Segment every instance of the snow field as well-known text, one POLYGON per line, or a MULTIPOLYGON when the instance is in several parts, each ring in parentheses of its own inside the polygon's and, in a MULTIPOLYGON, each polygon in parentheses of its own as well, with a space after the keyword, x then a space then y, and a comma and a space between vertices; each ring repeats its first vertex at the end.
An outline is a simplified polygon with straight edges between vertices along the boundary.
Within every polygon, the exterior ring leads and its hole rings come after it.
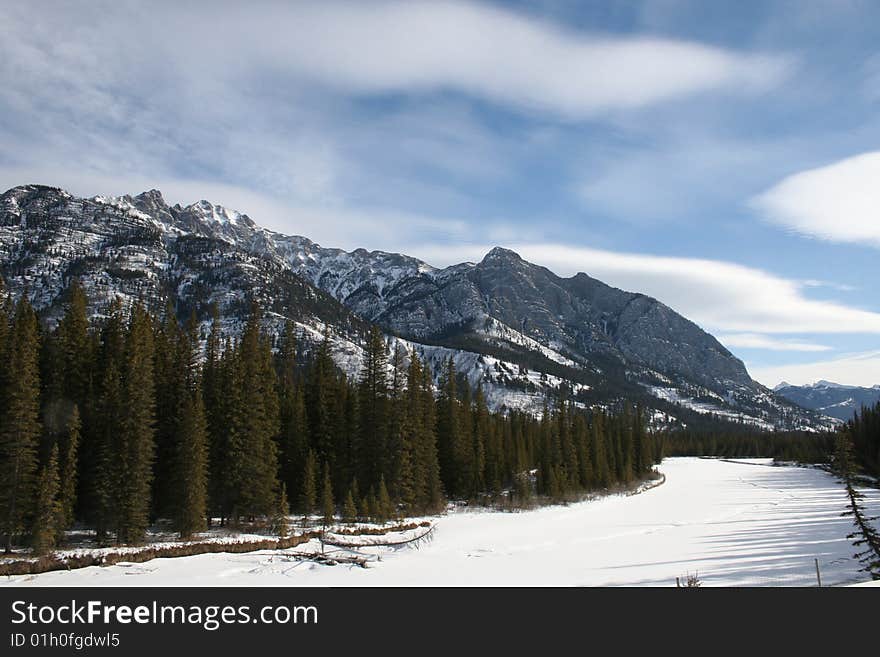
MULTIPOLYGON (((732 462, 713 459, 666 458, 660 469, 667 477, 665 484, 634 496, 611 496, 597 500, 518 513, 475 511, 453 512, 437 519, 431 541, 412 546, 359 548, 357 553, 370 559, 367 569, 351 565, 330 566, 294 559, 294 553, 320 551, 317 540, 286 551, 203 555, 10 578, 3 582, 11 585, 94 586, 539 586, 675 586, 675 579, 696 572, 703 586, 815 586, 817 558, 824 586, 866 581, 852 555, 855 550, 846 536, 851 530, 850 518, 841 517, 847 501, 843 488, 831 475, 819 469, 773 466, 765 459, 732 462)), ((869 514, 880 512, 880 490, 865 490, 869 514)), ((352 555, 350 550, 326 546, 327 554, 352 555)))

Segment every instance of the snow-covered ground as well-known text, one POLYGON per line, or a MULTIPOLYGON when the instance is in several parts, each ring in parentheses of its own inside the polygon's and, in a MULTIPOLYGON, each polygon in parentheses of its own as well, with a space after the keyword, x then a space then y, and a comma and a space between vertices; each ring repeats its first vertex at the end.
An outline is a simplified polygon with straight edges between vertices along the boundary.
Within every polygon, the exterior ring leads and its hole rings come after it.
MULTIPOLYGON (((689 458, 665 459, 661 469, 667 476, 666 484, 634 496, 618 496, 567 506, 550 507, 523 513, 466 512, 450 514, 437 519, 432 541, 417 547, 369 547, 359 551, 373 559, 368 568, 346 565, 329 566, 291 559, 291 552, 319 550, 315 543, 286 551, 239 554, 212 554, 8 578, 3 583, 16 585, 185 586, 238 585, 259 586, 454 585, 469 586, 492 585, 591 585, 670 586, 696 572, 703 586, 815 585, 816 577, 814 558, 818 560, 824 586, 867 580, 852 557, 854 550, 847 538, 851 520, 840 516, 847 502, 844 491, 834 478, 819 469, 771 466, 769 460, 729 461, 689 458)), ((880 512, 880 490, 867 489, 868 512, 880 512)))

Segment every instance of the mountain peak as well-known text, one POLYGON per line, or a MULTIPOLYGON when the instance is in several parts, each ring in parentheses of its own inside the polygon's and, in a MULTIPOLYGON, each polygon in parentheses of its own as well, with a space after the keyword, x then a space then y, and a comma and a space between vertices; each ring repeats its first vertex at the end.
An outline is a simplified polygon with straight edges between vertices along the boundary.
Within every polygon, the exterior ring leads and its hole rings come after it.
POLYGON ((205 221, 214 222, 215 224, 236 226, 241 223, 253 227, 253 224, 247 216, 235 210, 230 209, 220 205, 213 204, 207 200, 203 199, 186 207, 184 210, 188 211, 205 221))
POLYGON ((156 203, 165 204, 163 196, 160 190, 154 188, 148 191, 145 191, 139 194, 134 198, 141 199, 145 201, 150 201, 156 203))
POLYGON ((14 186, 0 195, 4 197, 9 196, 13 196, 22 194, 39 193, 56 193, 68 197, 71 195, 63 189, 59 187, 37 184, 26 184, 14 186))
POLYGON ((496 246, 487 253, 482 262, 500 261, 515 262, 522 262, 523 260, 520 255, 512 250, 502 247, 496 246))
POLYGON ((821 387, 826 388, 840 389, 852 387, 840 384, 826 380, 820 380, 815 383, 811 386, 817 388, 821 387))
POLYGON ((142 192, 132 199, 128 197, 136 208, 149 214, 153 214, 159 211, 167 210, 168 206, 159 190, 155 189, 142 192))

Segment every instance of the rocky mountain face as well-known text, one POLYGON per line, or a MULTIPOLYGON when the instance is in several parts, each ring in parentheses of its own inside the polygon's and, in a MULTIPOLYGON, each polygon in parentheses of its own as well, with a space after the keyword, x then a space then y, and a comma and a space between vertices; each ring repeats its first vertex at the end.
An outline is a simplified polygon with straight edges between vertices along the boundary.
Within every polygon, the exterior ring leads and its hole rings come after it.
POLYGON ((880 384, 869 387, 849 386, 822 380, 810 385, 796 386, 786 383, 782 383, 773 389, 776 393, 798 405, 844 421, 850 420, 864 405, 870 407, 880 402, 880 384))
POLYGON ((655 299, 613 288, 583 273, 564 279, 504 248, 494 248, 481 261, 439 269, 404 254, 324 248, 304 237, 282 235, 259 227, 246 215, 203 201, 187 206, 169 206, 156 189, 136 196, 77 198, 58 188, 30 185, 11 189, 0 197, 0 271, 14 294, 27 293, 50 324, 62 313, 65 289, 74 277, 81 279, 98 318, 114 298, 128 305, 138 298, 159 310, 170 300, 182 318, 194 311, 207 326, 210 305, 216 303, 230 334, 238 330, 253 297, 268 311, 267 326, 276 331, 287 318, 297 322, 305 347, 329 334, 340 366, 356 375, 364 335, 372 322, 387 332, 389 345, 417 351, 436 368, 450 356, 473 385, 481 384, 494 408, 519 408, 538 413, 548 397, 564 394, 585 405, 611 405, 624 398, 639 401, 652 410, 655 423, 696 424, 711 418, 766 428, 817 428, 826 423, 818 414, 801 409, 752 380, 741 362, 704 330, 655 299))

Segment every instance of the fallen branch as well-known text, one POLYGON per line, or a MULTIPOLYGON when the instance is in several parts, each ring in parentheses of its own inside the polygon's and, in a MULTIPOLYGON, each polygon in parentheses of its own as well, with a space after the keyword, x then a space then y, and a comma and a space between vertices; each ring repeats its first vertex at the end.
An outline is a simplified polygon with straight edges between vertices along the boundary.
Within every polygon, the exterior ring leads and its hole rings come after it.
POLYGON ((210 553, 243 553, 264 550, 281 550, 297 546, 320 536, 320 532, 309 532, 284 538, 229 542, 208 541, 187 543, 180 545, 148 547, 135 551, 113 552, 94 554, 78 554, 62 556, 50 554, 38 559, 31 559, 0 562, 0 576, 26 575, 61 570, 69 570, 92 566, 110 566, 121 562, 142 563, 158 558, 189 556, 210 553))
POLYGON ((296 553, 279 555, 279 558, 286 561, 296 561, 300 562, 309 561, 329 566, 333 566, 341 564, 346 564, 355 565, 363 568, 367 568, 368 559, 360 555, 330 555, 318 552, 312 553, 296 553))
POLYGON ((431 524, 430 528, 418 536, 402 540, 394 541, 384 541, 357 543, 346 542, 331 538, 329 539, 325 537, 321 539, 324 544, 347 549, 355 549, 369 547, 394 547, 412 544, 418 545, 421 541, 429 541, 436 526, 431 524))

